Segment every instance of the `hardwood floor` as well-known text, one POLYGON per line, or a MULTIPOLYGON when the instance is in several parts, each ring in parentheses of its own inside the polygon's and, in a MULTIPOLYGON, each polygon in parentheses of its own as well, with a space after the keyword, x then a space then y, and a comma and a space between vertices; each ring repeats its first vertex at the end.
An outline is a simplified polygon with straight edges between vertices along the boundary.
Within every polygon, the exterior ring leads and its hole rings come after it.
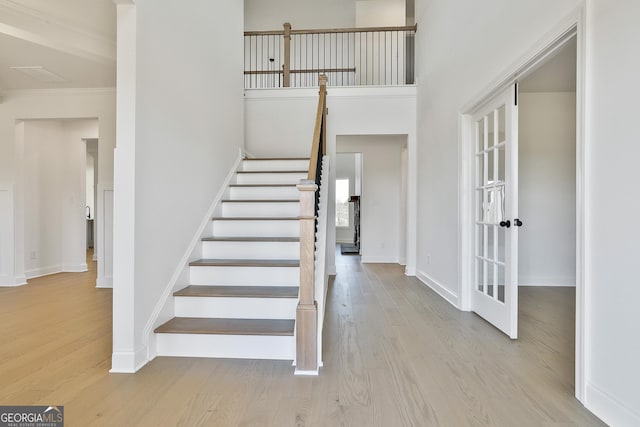
POLYGON ((329 290, 325 328, 324 366, 319 377, 295 377, 290 362, 275 361, 157 358, 135 375, 109 374, 111 351, 111 290, 95 289, 95 272, 57 275, 36 279, 19 288, 0 288, 0 404, 31 404, 64 405, 68 426, 386 426, 589 426, 602 424, 573 398, 573 290, 562 288, 525 288, 521 289, 520 340, 512 341, 475 315, 457 311, 416 279, 404 276, 400 265, 360 265, 358 257, 337 254, 338 276, 329 290))

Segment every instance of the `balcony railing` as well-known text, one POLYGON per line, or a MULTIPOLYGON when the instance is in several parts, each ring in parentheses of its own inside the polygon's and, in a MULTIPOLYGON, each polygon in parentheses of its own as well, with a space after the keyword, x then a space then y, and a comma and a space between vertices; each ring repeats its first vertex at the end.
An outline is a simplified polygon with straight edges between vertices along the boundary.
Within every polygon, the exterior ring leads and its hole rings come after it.
POLYGON ((354 86, 377 85, 393 86, 414 84, 415 52, 415 36, 417 26, 302 30, 293 30, 290 24, 285 23, 282 30, 271 31, 245 32, 244 36, 245 48, 245 69, 244 74, 245 88, 312 87, 317 85, 319 75, 324 74, 328 77, 328 86, 354 86))

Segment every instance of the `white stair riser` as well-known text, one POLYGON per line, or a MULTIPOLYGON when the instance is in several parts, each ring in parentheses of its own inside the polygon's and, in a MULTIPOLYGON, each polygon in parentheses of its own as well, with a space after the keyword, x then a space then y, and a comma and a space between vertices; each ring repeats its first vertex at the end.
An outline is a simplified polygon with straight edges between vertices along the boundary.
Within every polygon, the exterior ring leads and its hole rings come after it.
POLYGON ((235 335, 187 334, 156 334, 157 355, 162 356, 186 357, 238 358, 243 359, 260 359, 291 360, 295 359, 295 336, 257 336, 235 335))
POLYGON ((224 202, 222 205, 222 216, 227 217, 295 217, 299 216, 300 212, 299 202, 291 202, 269 203, 270 202, 256 203, 224 202))
POLYGON ((213 236, 218 237, 299 237, 300 231, 299 220, 213 220, 213 236))
POLYGON ((300 247, 299 242, 241 242, 219 241, 202 241, 203 258, 208 259, 299 259, 300 253, 300 247))
POLYGON ((230 187, 229 192, 229 199, 234 200, 299 200, 300 196, 299 191, 295 186, 277 187, 254 187, 250 186, 248 187, 230 187))
POLYGON ((241 170, 246 171, 301 171, 308 170, 309 164, 309 160, 293 160, 282 159, 278 160, 244 160, 241 166, 241 170))
POLYGON ((190 283, 193 285, 241 285, 264 286, 298 286, 300 276, 299 267, 242 267, 220 266, 190 266, 190 283))
POLYGON ((221 318, 254 319, 295 319, 297 302, 297 298, 251 298, 229 297, 175 297, 175 317, 221 318))
POLYGON ((237 184, 298 184, 303 179, 307 179, 307 173, 275 173, 237 173, 237 184))

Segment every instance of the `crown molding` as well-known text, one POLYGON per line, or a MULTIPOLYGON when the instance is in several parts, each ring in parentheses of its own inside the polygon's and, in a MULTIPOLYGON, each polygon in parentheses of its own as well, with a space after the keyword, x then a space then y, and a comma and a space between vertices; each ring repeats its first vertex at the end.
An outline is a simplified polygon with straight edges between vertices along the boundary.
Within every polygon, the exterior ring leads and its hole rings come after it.
POLYGON ((68 22, 56 17, 52 17, 41 11, 19 4, 11 0, 0 0, 0 32, 7 35, 56 50, 102 63, 115 64, 116 58, 116 41, 95 32, 77 23, 68 22))

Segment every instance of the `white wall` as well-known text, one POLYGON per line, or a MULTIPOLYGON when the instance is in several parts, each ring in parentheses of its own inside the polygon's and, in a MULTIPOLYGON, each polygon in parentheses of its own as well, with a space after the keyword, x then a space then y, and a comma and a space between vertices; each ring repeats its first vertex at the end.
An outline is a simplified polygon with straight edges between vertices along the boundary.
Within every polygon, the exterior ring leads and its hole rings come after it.
POLYGON ((521 93, 519 97, 519 216, 526 225, 519 230, 519 244, 518 281, 519 285, 575 286, 576 251, 576 158, 575 93, 567 92, 551 93, 521 93))
MULTIPOLYGON (((389 135, 407 135, 407 211, 406 274, 415 276, 416 218, 416 128, 416 87, 365 87, 349 88, 329 87, 327 98, 328 115, 327 124, 327 152, 331 159, 330 182, 335 182, 335 171, 336 141, 338 136, 389 135)), ((293 88, 276 90, 245 90, 246 131, 246 150, 257 156, 309 156, 316 109, 318 100, 317 89, 302 89, 293 88), (279 133, 278 128, 287 130, 279 133)), ((329 221, 329 246, 336 242, 335 223, 329 221)), ((331 251, 328 255, 329 274, 335 274, 335 254, 331 251)), ((335 194, 333 188, 329 198, 329 212, 335 212, 335 194)))
POLYGON ((28 278, 65 271, 70 272, 87 271, 85 250, 86 234, 85 205, 86 190, 85 186, 86 168, 85 145, 81 138, 96 138, 98 130, 98 120, 83 120, 63 121, 41 120, 22 122, 19 126, 23 127, 24 160, 23 169, 25 178, 24 187, 24 237, 24 245, 25 273, 28 278))
MULTIPOLYGON (((0 228, 4 229, 0 234, 0 248, 5 248, 1 255, 4 259, 0 261, 0 286, 11 286, 25 283, 24 244, 25 234, 24 187, 23 150, 17 140, 21 137, 16 128, 16 122, 20 120, 98 118, 99 133, 101 138, 99 164, 98 189, 99 194, 112 189, 113 177, 113 148, 115 144, 115 91, 111 89, 65 89, 63 90, 46 90, 7 92, 0 106, 0 188, 6 200, 0 213, 0 228)), ((112 266, 103 250, 98 261, 98 284, 110 285, 112 266)), ((99 227, 99 241, 105 244, 109 243, 101 235, 111 239, 110 230, 105 227, 99 227)), ((107 211, 99 197, 97 209, 104 214, 105 219, 111 217, 111 212, 107 211)))
POLYGON ((253 156, 306 156, 310 154, 318 100, 318 89, 280 89, 278 90, 247 90, 245 96, 245 150, 253 156))
POLYGON ((333 28, 349 28, 355 26, 355 0, 327 0, 320 2, 312 0, 244 0, 244 27, 246 31, 281 30, 284 23, 288 22, 292 24, 292 28, 297 29, 333 28))
POLYGON ((355 4, 356 10, 356 26, 359 27, 398 26, 404 26, 406 23, 406 0, 356 0, 355 4))
POLYGON ((405 143, 402 149, 401 158, 401 169, 400 174, 401 178, 400 199, 400 215, 398 231, 399 237, 399 263, 406 266, 407 262, 407 232, 408 210, 408 192, 409 188, 408 175, 409 169, 408 148, 405 143))
POLYGON ((93 157, 90 153, 87 153, 86 160, 86 177, 85 184, 86 204, 90 211, 86 213, 88 218, 93 219, 95 215, 95 204, 94 199, 95 197, 94 180, 95 167, 94 166, 95 161, 93 157))
MULTIPOLYGON (((587 0, 586 95, 587 99, 586 194, 586 317, 586 405, 610 425, 640 425, 640 395, 637 391, 640 375, 637 363, 640 358, 640 348, 632 337, 640 336, 640 324, 637 320, 637 303, 640 299, 640 289, 637 285, 637 263, 640 258, 640 248, 632 236, 640 236, 640 198, 635 197, 640 176, 637 160, 640 156, 640 131, 636 125, 635 101, 640 95, 640 57, 628 54, 635 51, 639 35, 640 3, 634 0, 609 0, 605 2, 587 0), (612 212, 623 213, 624 219, 612 222, 612 212)), ((418 0, 416 4, 418 66, 418 159, 421 165, 418 178, 418 214, 421 219, 418 228, 418 269, 456 297, 460 295, 458 255, 459 115, 461 108, 501 76, 583 2, 576 0, 542 0, 535 2, 516 2, 501 0, 451 2, 446 0, 418 0)))
POLYGON ((119 26, 123 31, 118 40, 120 53, 131 55, 119 63, 118 80, 134 93, 122 91, 130 104, 120 104, 124 119, 131 107, 135 118, 133 138, 130 134, 132 122, 122 122, 123 137, 117 151, 118 170, 123 180, 117 182, 114 201, 117 211, 116 235, 122 237, 123 255, 116 257, 119 289, 114 294, 114 371, 134 371, 148 360, 146 349, 154 320, 163 304, 162 295, 176 272, 182 269, 181 261, 200 224, 236 159, 243 144, 243 3, 236 0, 191 0, 187 6, 182 2, 139 0, 132 6, 119 10, 119 26), (134 182, 126 182, 130 175, 134 182), (121 14, 125 9, 129 15, 121 14))
MULTIPOLYGON (((356 153, 337 153, 336 160, 336 179, 346 178, 349 179, 349 195, 355 195, 356 181, 356 153)), ((336 243, 354 243, 354 204, 349 202, 349 227, 336 227, 336 243)))
POLYGON ((363 174, 362 179, 362 193, 360 202, 361 234, 361 248, 362 262, 373 262, 398 263, 400 259, 400 245, 401 239, 399 231, 401 222, 401 211, 402 169, 401 164, 402 152, 407 140, 406 135, 398 136, 393 135, 343 136, 338 135, 336 145, 337 152, 343 152, 362 153, 363 174))
POLYGON ((24 254, 19 254, 25 258, 25 275, 29 278, 62 271, 62 202, 62 194, 64 167, 63 163, 66 152, 61 136, 61 122, 44 121, 22 122, 24 129, 24 156, 25 186, 24 207, 25 211, 24 222, 25 229, 24 254))
POLYGON ((640 358, 640 348, 638 341, 630 338, 640 336, 640 323, 638 319, 638 303, 640 296, 637 271, 640 254, 637 238, 640 234, 640 202, 637 186, 640 176, 637 160, 640 156, 640 130, 637 124, 637 100, 640 95, 640 56, 628 54, 636 50, 640 32, 637 23, 640 19, 640 3, 634 0, 589 1, 588 92, 589 112, 586 120, 588 136, 587 163, 589 175, 587 185, 588 203, 587 210, 588 248, 586 264, 588 268, 587 294, 589 323, 587 404, 612 425, 640 425, 640 393, 636 390, 640 380, 640 370, 637 363, 640 358), (622 217, 618 220, 612 214, 612 210, 622 217))

